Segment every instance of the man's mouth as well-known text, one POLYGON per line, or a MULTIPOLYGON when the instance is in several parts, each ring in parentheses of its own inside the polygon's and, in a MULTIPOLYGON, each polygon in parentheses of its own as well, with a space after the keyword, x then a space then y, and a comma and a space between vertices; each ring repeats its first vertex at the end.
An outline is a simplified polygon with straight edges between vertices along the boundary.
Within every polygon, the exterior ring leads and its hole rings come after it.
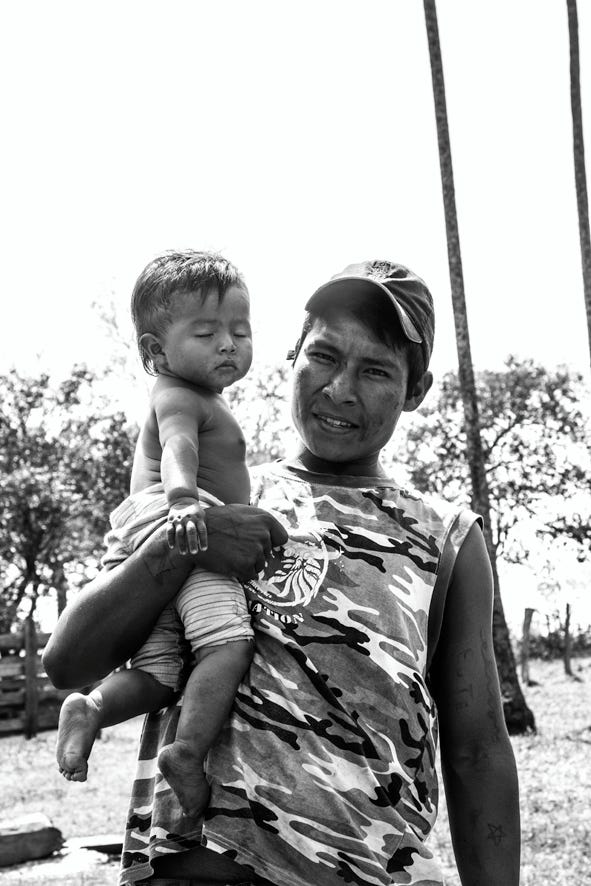
POLYGON ((236 369, 236 364, 230 361, 225 361, 225 362, 218 364, 217 369, 236 369))
POLYGON ((340 430, 350 430, 358 427, 358 425, 344 419, 322 413, 315 413, 315 417, 319 422, 327 427, 340 430))

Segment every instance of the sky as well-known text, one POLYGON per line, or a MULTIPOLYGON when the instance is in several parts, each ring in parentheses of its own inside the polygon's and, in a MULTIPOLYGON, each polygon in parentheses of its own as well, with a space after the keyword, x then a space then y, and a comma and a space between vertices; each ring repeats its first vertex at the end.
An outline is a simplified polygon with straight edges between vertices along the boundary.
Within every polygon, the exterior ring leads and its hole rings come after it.
MULTIPOLYGON (((386 257, 408 265, 426 280, 436 300, 437 328, 432 368, 436 375, 457 366, 428 51, 421 0, 302 0, 298 3, 162 0, 84 2, 23 0, 0 7, 0 74, 3 82, 1 156, 3 179, 0 219, 5 253, 2 272, 4 329, 0 366, 63 373, 80 359, 98 367, 110 358, 92 303, 112 299, 125 323, 132 286, 142 267, 162 250, 190 247, 220 250, 243 270, 252 295, 256 360, 281 361, 296 337, 305 299, 320 284, 352 261, 386 257)), ((475 369, 499 367, 510 352, 553 366, 563 362, 589 375, 589 347, 586 334, 572 154, 566 3, 561 0, 500 0, 493 4, 468 0, 437 0, 472 351, 475 369)), ((579 2, 583 106, 591 95, 591 9, 579 2)), ((585 137, 591 153, 591 114, 585 114, 585 137)))

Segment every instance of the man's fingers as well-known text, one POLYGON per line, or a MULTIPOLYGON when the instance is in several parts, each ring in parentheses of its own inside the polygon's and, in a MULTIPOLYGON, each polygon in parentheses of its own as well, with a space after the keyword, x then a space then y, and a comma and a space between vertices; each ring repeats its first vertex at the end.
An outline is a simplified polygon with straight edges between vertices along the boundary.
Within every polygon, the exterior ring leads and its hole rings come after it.
POLYGON ((264 554, 259 554, 256 559, 254 566, 257 577, 264 571, 266 564, 266 558, 264 554))
POLYGON ((270 515, 270 526, 269 533, 270 531, 271 548, 282 546, 286 544, 288 539, 288 533, 282 524, 271 515, 270 515))

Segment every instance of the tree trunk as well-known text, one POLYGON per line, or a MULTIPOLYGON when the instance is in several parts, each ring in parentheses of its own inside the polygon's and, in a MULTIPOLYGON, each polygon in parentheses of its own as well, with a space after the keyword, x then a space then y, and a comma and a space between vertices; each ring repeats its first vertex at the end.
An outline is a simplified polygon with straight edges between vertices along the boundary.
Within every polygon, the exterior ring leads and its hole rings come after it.
POLYGON ((529 652, 530 632, 532 617, 535 610, 529 607, 525 607, 522 631, 521 658, 521 680, 524 685, 530 685, 529 658, 529 652))
POLYGON ((31 613, 24 622, 25 672, 25 701, 23 730, 26 738, 30 739, 36 735, 38 730, 38 702, 39 698, 37 677, 38 663, 38 652, 37 635, 33 618, 31 613))
POLYGON ((570 603, 566 602, 566 614, 564 628, 564 650, 563 657, 565 673, 569 676, 573 677, 571 662, 571 657, 572 641, 570 628, 571 616, 571 610, 570 603))
POLYGON ((484 535, 491 560, 494 582, 493 638, 504 706, 505 719, 510 733, 521 733, 535 728, 533 715, 526 705, 518 680, 514 656, 500 596, 495 548, 492 537, 488 486, 481 438, 478 405, 470 346, 465 297, 451 153, 442 62, 435 0, 424 0, 424 7, 431 68, 442 185, 449 268, 459 367, 459 379, 462 396, 467 444, 466 451, 471 480, 473 509, 481 515, 484 523, 484 535))
POLYGON ((586 176, 580 82, 578 23, 577 5, 576 0, 567 0, 570 58, 570 86, 573 129, 573 151, 581 253, 583 282, 590 352, 591 358, 591 241, 586 176))

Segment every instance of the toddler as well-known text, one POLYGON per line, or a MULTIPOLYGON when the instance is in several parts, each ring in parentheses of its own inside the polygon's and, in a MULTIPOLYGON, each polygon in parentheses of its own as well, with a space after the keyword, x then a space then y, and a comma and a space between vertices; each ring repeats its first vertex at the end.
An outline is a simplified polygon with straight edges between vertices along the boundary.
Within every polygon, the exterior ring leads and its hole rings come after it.
MULTIPOLYGON (((141 430, 135 452, 129 497, 113 512, 103 567, 114 568, 166 521, 168 544, 186 555, 208 547, 203 508, 212 504, 249 503, 250 490, 243 435, 221 392, 246 374, 253 360, 248 290, 236 267, 219 255, 193 251, 166 253, 150 263, 137 280, 132 297, 132 312, 143 368, 156 376, 148 416, 141 430)), ((237 688, 252 659, 253 633, 242 588, 238 581, 195 567, 172 604, 165 608, 148 640, 132 659, 132 668, 113 673, 87 696, 74 692, 65 700, 60 714, 57 751, 59 769, 68 780, 85 781, 88 760, 98 729, 170 705, 181 688, 183 665, 183 629, 197 662, 187 681, 175 742, 161 749, 158 765, 187 815, 197 816, 207 804, 209 790, 203 769, 204 759, 229 714, 237 688)))

